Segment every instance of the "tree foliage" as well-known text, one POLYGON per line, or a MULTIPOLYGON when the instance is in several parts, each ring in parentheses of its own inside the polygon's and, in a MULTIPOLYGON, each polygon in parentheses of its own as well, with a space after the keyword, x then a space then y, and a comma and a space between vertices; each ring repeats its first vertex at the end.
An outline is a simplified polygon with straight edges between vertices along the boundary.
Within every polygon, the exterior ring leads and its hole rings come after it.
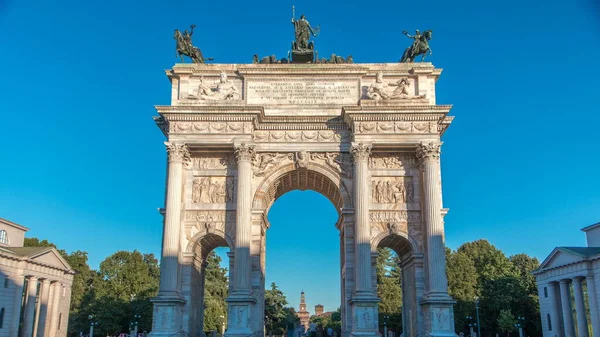
POLYGON ((501 310, 497 320, 498 326, 501 331, 506 332, 508 336, 511 331, 513 331, 517 322, 514 316, 511 312, 511 311, 507 309, 502 309, 504 310, 501 310))
POLYGON ((220 267, 221 258, 213 251, 208 254, 206 261, 205 274, 204 304, 205 308, 204 317, 204 332, 217 331, 221 331, 222 325, 227 319, 227 305, 225 300, 228 295, 228 285, 227 270, 220 267))
POLYGON ((377 284, 377 293, 380 300, 378 309, 379 313, 379 321, 381 325, 385 320, 389 329, 396 332, 400 332, 402 328, 402 298, 400 261, 396 254, 389 248, 378 248, 378 254, 376 262, 377 284), (386 320, 385 316, 389 317, 386 320))
POLYGON ((286 330, 286 319, 289 313, 285 309, 288 303, 286 298, 282 291, 277 286, 273 281, 270 289, 265 290, 265 313, 266 319, 265 324, 267 331, 271 334, 283 334, 286 330))
POLYGON ((509 258, 486 240, 478 240, 464 244, 455 251, 447 250, 447 269, 449 292, 457 301, 455 308, 455 326, 458 331, 466 331, 467 327, 466 316, 475 317, 475 296, 479 298, 480 327, 484 335, 492 335, 502 330, 507 326, 500 326, 500 318, 502 314, 502 322, 508 324, 508 313, 516 313, 520 316, 525 317, 525 328, 528 336, 541 336, 537 287, 531 272, 539 266, 539 261, 524 254, 519 254, 509 258))

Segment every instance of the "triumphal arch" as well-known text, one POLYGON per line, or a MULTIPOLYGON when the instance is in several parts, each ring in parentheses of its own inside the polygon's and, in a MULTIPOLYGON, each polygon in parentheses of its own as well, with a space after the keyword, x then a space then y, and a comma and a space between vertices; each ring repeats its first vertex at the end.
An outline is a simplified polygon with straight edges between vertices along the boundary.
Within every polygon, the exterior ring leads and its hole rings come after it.
POLYGON ((264 328, 265 239, 270 225, 267 218, 270 207, 278 197, 291 190, 314 190, 326 196, 335 206, 339 214, 341 305, 344 336, 378 336, 379 332, 375 263, 377 247, 390 247, 401 257, 403 298, 403 336, 454 336, 453 301, 449 296, 445 271, 444 216, 447 210, 442 205, 440 162, 441 137, 451 123, 450 106, 436 104, 436 82, 442 71, 428 63, 337 64, 177 64, 166 73, 172 85, 170 106, 157 106, 156 122, 167 139, 168 173, 159 295, 154 300, 153 336, 170 336, 182 331, 191 336, 199 336, 202 330, 205 258, 210 251, 219 246, 229 247, 230 281, 226 337, 260 336, 264 328))

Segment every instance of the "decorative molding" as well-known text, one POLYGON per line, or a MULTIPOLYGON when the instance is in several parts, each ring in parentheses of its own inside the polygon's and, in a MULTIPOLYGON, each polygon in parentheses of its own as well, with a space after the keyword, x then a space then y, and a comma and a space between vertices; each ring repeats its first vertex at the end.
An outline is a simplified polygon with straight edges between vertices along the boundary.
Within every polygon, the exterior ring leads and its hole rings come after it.
POLYGON ((169 122, 169 132, 174 133, 187 133, 210 134, 251 134, 253 128, 252 123, 248 122, 169 122))
POLYGON ((356 133, 367 134, 391 133, 395 134, 402 133, 419 133, 423 134, 428 133, 438 134, 438 124, 436 120, 435 122, 354 122, 354 130, 356 133))
POLYGON ((350 140, 351 136, 349 131, 342 130, 338 131, 328 130, 314 130, 316 131, 301 130, 295 131, 285 130, 279 131, 255 131, 253 135, 253 140, 258 143, 269 142, 346 142, 350 140))
POLYGON ((185 221, 195 221, 203 223, 206 222, 235 222, 235 211, 219 211, 197 210, 186 210, 185 213, 185 221))
POLYGON ((368 160, 369 156, 370 156, 371 152, 372 145, 368 144, 360 143, 356 144, 352 144, 351 148, 351 152, 355 162, 366 160, 368 160))
POLYGON ((175 161, 180 162, 188 161, 190 158, 190 154, 188 149, 186 145, 184 144, 168 142, 165 142, 167 152, 169 161, 171 162, 175 161))
POLYGON ((421 222, 421 211, 369 211, 369 217, 371 222, 381 222, 385 223, 396 222, 421 222))
POLYGON ((395 177, 393 178, 384 178, 373 180, 372 185, 372 202, 382 204, 410 203, 414 203, 414 188, 412 180, 412 177, 395 177))

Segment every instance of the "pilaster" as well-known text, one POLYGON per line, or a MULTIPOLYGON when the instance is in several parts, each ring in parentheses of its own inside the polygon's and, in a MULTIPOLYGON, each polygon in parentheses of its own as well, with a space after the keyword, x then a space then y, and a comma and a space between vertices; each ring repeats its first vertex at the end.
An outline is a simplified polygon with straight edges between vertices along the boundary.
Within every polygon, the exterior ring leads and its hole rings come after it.
POLYGON ((560 317, 559 310, 559 302, 557 296, 557 291, 558 291, 556 282, 550 282, 548 285, 548 300, 550 304, 550 317, 552 328, 552 335, 555 335, 557 337, 562 337, 563 335, 561 329, 560 330, 561 325, 559 321, 560 317))
POLYGON ((49 279, 44 279, 41 284, 40 303, 39 315, 36 333, 37 337, 42 337, 46 336, 45 333, 50 302, 49 303, 49 298, 51 283, 49 279))
POLYGON ((564 337, 575 337, 571 300, 570 289, 569 284, 570 280, 564 279, 560 281, 561 304, 562 306, 562 314, 564 326, 564 337))
POLYGON ((38 283, 38 278, 34 276, 29 276, 28 281, 26 299, 22 331, 22 337, 31 337, 33 334, 36 304, 36 300, 38 283))
POLYGON ((588 326, 586 315, 585 305, 584 300, 584 296, 582 286, 583 277, 575 277, 573 280, 573 286, 575 303, 576 309, 577 325, 578 337, 589 337, 588 326))

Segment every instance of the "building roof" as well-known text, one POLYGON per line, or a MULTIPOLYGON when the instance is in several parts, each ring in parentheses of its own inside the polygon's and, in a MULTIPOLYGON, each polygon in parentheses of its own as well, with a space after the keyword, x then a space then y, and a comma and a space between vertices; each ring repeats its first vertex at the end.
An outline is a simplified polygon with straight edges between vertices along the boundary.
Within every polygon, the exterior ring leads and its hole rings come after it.
POLYGON ((585 227, 581 229, 584 232, 586 232, 590 230, 594 229, 598 227, 600 227, 600 222, 593 224, 589 226, 585 227))
POLYGON ((65 259, 60 254, 54 247, 0 247, 0 253, 16 256, 19 259, 26 260, 35 263, 61 269, 75 274, 75 272, 65 259))
POLYGON ((28 229, 30 228, 25 227, 10 221, 3 218, 0 218, 0 223, 3 224, 14 227, 21 230, 26 231, 30 230, 28 229))
POLYGON ((591 257, 595 255, 600 254, 600 247, 556 247, 559 249, 563 251, 572 253, 580 256, 586 258, 591 257))

